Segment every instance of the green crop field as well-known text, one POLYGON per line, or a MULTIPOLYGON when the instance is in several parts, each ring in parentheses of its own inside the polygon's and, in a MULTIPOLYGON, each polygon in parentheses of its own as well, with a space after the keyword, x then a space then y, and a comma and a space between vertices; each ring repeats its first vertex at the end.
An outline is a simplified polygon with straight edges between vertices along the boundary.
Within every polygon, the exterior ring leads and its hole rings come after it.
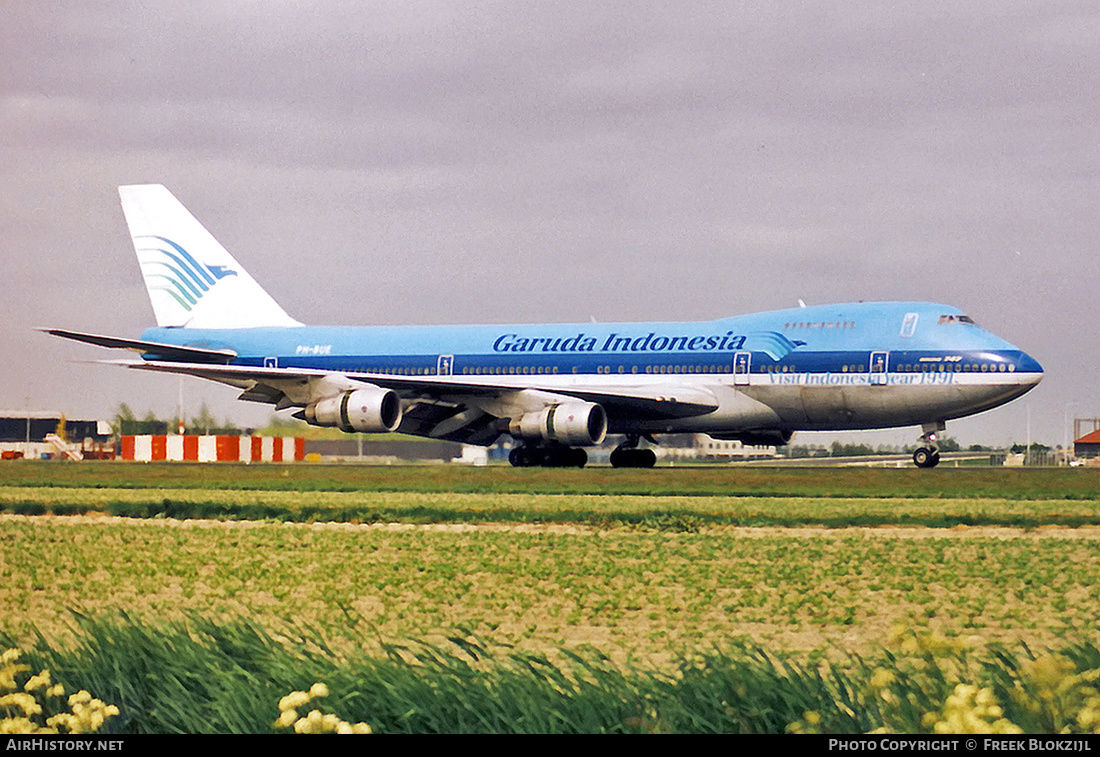
POLYGON ((59 631, 70 607, 92 614, 121 608, 136 617, 177 618, 185 611, 256 618, 271 626, 283 619, 308 622, 335 644, 360 644, 362 639, 442 638, 464 628, 493 640, 539 651, 593 643, 608 652, 659 658, 687 646, 720 644, 730 638, 747 637, 774 648, 807 649, 833 644, 859 652, 885 640, 894 626, 926 628, 990 640, 1020 639, 1040 646, 1091 631, 1100 602, 1100 535, 1069 531, 1025 533, 937 532, 926 529, 799 530, 712 528, 690 532, 584 527, 361 526, 6 516, 0 522, 0 582, 8 627, 23 623, 59 631))
POLYGON ((841 469, 724 468, 572 471, 420 467, 61 464, 22 463, 4 466, 0 480, 0 568, 7 625, 61 625, 69 608, 169 617, 187 610, 309 621, 334 639, 440 637, 463 627, 507 643, 541 649, 590 643, 627 654, 660 657, 679 647, 745 637, 786 648, 807 649, 831 644, 860 649, 881 641, 893 625, 919 625, 950 634, 1046 643, 1084 631, 1100 605, 1100 489, 1093 471, 964 469, 940 471, 841 469))
POLYGON ((139 623, 246 619, 274 632, 304 627, 336 655, 380 654, 392 645, 466 638, 554 660, 565 654, 597 653, 618 664, 643 664, 658 671, 699 653, 750 644, 805 660, 876 654, 911 634, 973 649, 1024 642, 1032 651, 1098 642, 1095 619, 1100 609, 1100 487, 1093 471, 964 469, 936 471, 728 468, 558 471, 438 467, 87 465, 20 463, 0 467, 0 630, 13 639, 70 639, 75 611, 90 618, 124 617, 139 623))
POLYGON ((634 494, 702 496, 808 496, 828 498, 929 497, 1026 499, 1074 499, 1100 501, 1100 474, 1087 469, 1031 469, 994 467, 918 469, 745 467, 737 466, 665 467, 647 470, 602 468, 558 469, 456 466, 373 466, 306 464, 222 464, 152 463, 148 464, 98 463, 73 464, 23 461, 0 466, 0 485, 13 487, 222 489, 246 491, 382 491, 563 494, 634 494))

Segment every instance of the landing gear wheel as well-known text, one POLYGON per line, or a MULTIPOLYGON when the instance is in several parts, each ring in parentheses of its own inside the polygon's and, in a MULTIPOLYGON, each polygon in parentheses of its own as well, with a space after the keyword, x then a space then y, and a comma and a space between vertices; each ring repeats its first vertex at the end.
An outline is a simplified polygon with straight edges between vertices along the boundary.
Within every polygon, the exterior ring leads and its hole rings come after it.
POLYGON ((544 467, 554 467, 558 468, 573 467, 581 468, 585 466, 588 458, 587 453, 584 449, 555 444, 539 449, 542 453, 542 459, 538 464, 544 467))
POLYGON ((517 467, 530 467, 537 464, 535 452, 533 448, 525 446, 521 446, 512 449, 509 454, 509 461, 512 466, 517 467))
POLYGON ((587 464, 588 458, 587 452, 581 448, 567 447, 563 445, 541 446, 522 445, 511 450, 509 454, 509 463, 515 467, 573 467, 582 468, 587 464))
POLYGON ((610 454, 610 462, 613 468, 653 468, 656 462, 656 455, 651 449, 639 449, 618 447, 610 454))
POLYGON ((919 445, 913 454, 913 460, 915 465, 920 468, 934 468, 940 461, 940 450, 938 442, 938 434, 946 429, 943 421, 932 421, 922 424, 922 434, 919 439, 919 445))
POLYGON ((913 461, 916 466, 920 468, 934 468, 940 461, 940 456, 939 451, 933 448, 925 447, 920 447, 913 453, 913 461))

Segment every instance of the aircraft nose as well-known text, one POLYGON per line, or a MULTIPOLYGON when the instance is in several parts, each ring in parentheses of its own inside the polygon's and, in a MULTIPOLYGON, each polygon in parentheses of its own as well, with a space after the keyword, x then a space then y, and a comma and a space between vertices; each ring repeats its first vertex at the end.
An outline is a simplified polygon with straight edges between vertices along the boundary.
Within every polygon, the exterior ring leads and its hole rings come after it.
POLYGON ((1043 368, 1035 359, 1026 353, 1021 352, 1021 356, 1019 370, 1030 373, 1043 374, 1043 368))
POLYGON ((1018 358, 1016 368, 1016 372, 1027 377, 1027 382, 1029 386, 1033 386, 1037 384, 1042 380, 1044 373, 1042 366, 1035 359, 1025 352, 1021 351, 1018 358))

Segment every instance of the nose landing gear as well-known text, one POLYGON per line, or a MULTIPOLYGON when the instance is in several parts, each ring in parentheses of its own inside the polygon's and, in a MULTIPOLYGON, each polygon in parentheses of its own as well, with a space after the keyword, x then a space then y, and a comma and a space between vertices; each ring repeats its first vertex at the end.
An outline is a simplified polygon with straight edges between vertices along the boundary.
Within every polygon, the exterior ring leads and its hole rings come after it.
POLYGON ((913 454, 913 460, 915 465, 920 468, 931 468, 936 466, 940 460, 940 455, 938 449, 931 447, 919 447, 913 454))
POLYGON ((934 468, 940 461, 940 452, 937 440, 937 434, 945 429, 945 424, 941 421, 922 425, 921 445, 913 452, 913 462, 919 468, 934 468))

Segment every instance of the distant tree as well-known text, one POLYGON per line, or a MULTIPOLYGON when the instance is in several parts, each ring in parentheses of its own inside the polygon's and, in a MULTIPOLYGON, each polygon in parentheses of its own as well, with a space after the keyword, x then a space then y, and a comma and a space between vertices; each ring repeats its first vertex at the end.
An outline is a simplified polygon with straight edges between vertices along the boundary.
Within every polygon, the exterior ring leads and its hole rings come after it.
POLYGON ((130 408, 126 403, 121 403, 112 422, 112 432, 117 436, 160 434, 166 433, 168 423, 158 419, 152 410, 148 411, 142 419, 137 419, 130 408))
MULTIPOLYGON (((243 432, 232 420, 228 419, 220 423, 215 419, 208 405, 204 402, 201 406, 198 414, 189 419, 185 425, 185 433, 191 435, 239 435, 243 432)), ((178 427, 178 416, 173 422, 172 428, 174 432, 178 427)))
MULTIPOLYGON (((1033 442, 1030 446, 1030 450, 1032 453, 1050 451, 1052 447, 1039 443, 1033 442)), ((1020 454, 1028 451, 1028 446, 1025 444, 1015 443, 1009 450, 1014 454, 1020 454)))
POLYGON ((791 459, 800 459, 816 457, 824 457, 829 456, 829 451, 824 448, 805 445, 783 446, 777 448, 777 453, 791 459))
POLYGON ((874 449, 867 445, 861 444, 843 444, 835 440, 831 447, 831 457, 838 457, 864 456, 874 454, 874 449))
POLYGON ((124 402, 119 404, 111 424, 112 434, 116 437, 132 433, 128 428, 132 428, 135 417, 131 409, 127 403, 124 402))
POLYGON ((216 429, 217 423, 209 409, 207 403, 203 402, 200 408, 198 415, 191 418, 186 429, 194 434, 204 435, 214 433, 216 429))
POLYGON ((160 420, 150 408, 139 423, 141 430, 137 433, 146 434, 161 435, 166 434, 168 425, 167 421, 160 420))
POLYGON ((959 443, 954 438, 945 436, 938 440, 939 448, 941 452, 955 452, 960 451, 961 447, 959 443))
POLYGON ((261 435, 278 436, 294 435, 310 428, 311 427, 303 421, 292 417, 288 417, 272 414, 267 425, 258 431, 261 435))

